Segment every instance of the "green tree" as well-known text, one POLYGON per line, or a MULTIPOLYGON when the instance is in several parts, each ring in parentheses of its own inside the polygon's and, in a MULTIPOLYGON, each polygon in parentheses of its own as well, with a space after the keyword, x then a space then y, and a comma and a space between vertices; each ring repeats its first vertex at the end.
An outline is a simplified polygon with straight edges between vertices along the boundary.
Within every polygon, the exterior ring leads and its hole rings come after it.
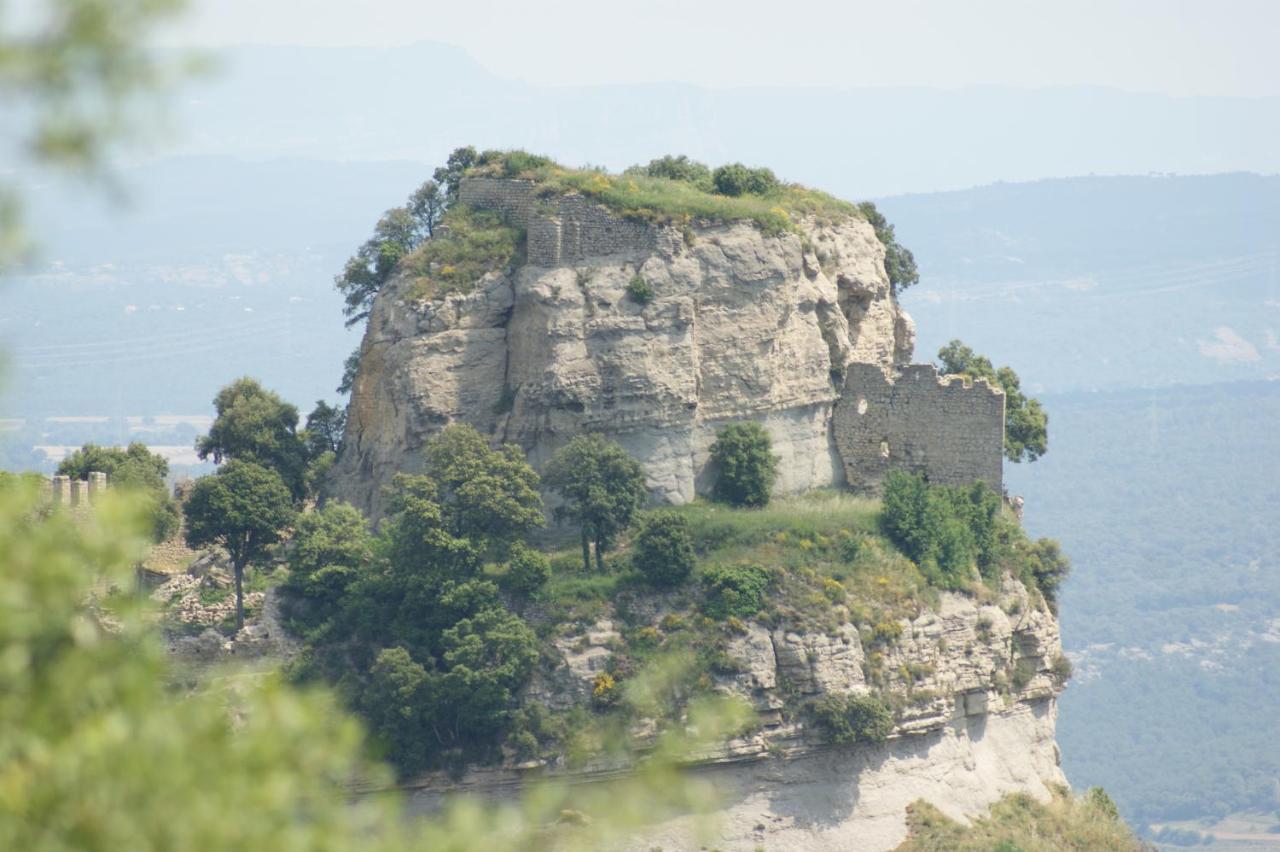
POLYGON ((370 671, 369 684, 359 697, 359 707, 383 752, 391 756, 404 773, 417 771, 428 766, 433 738, 432 721, 427 714, 433 689, 432 676, 403 646, 380 650, 370 671))
POLYGON ((733 163, 717 167, 712 174, 712 183, 716 192, 722 195, 735 197, 749 194, 763 196, 771 194, 780 188, 780 183, 774 173, 768 168, 750 168, 740 163, 733 163))
POLYGON ((391 277, 403 259, 421 242, 421 225, 407 206, 387 210, 375 226, 374 233, 345 264, 343 271, 335 279, 335 286, 343 296, 347 327, 365 320, 370 314, 375 296, 391 277))
POLYGON ((297 429, 299 417, 297 407, 285 402, 276 394, 263 388, 255 379, 244 377, 221 389, 214 399, 216 417, 207 435, 197 440, 196 447, 199 458, 221 463, 226 460, 249 461, 270 468, 279 474, 295 499, 301 499, 306 490, 307 447, 297 429))
POLYGON ((236 630, 242 629, 244 624, 243 579, 247 567, 260 563, 267 557, 267 548, 276 542, 294 517, 291 495, 278 473, 253 462, 232 459, 222 466, 216 474, 198 479, 184 504, 187 544, 194 548, 215 544, 222 546, 230 555, 234 573, 236 600, 236 630))
POLYGON ((469 540, 454 534, 449 517, 439 501, 437 485, 430 476, 398 474, 393 479, 387 503, 390 516, 382 525, 382 548, 395 570, 421 577, 434 588, 445 579, 463 580, 474 576, 480 569, 480 548, 469 540))
POLYGON ((443 661, 448 670, 440 680, 436 714, 458 740, 488 739, 499 733, 510 712, 515 690, 527 680, 538 657, 538 638, 521 618, 500 607, 494 606, 482 610, 473 617, 461 619, 443 632, 443 661))
POLYGON ((361 359, 361 346, 357 345, 344 361, 343 371, 339 386, 336 388, 337 393, 345 395, 351 393, 354 388, 361 359))
POLYGON ((289 570, 288 587, 304 604, 303 620, 314 625, 332 615, 341 604, 350 586, 373 560, 373 539, 364 516, 352 506, 340 501, 331 501, 322 508, 299 516, 287 552, 289 570))
POLYGON ((480 158, 475 148, 471 146, 456 148, 448 157, 445 165, 436 169, 433 175, 433 179, 439 186, 443 187, 447 204, 453 203, 457 198, 461 180, 467 171, 479 163, 480 158))
POLYGON ((444 192, 435 180, 428 180, 411 195, 407 206, 418 227, 416 236, 419 240, 432 238, 447 206, 444 192))
POLYGON ((166 482, 169 468, 167 460, 163 456, 151 452, 142 442, 131 442, 127 448, 105 447, 90 443, 85 445, 62 460, 57 469, 58 474, 82 480, 91 472, 105 472, 112 488, 137 492, 148 507, 149 525, 153 541, 164 541, 174 534, 179 524, 179 511, 166 482))
POLYGON ((970 379, 984 379, 993 386, 1002 389, 1005 395, 1005 426, 1004 451, 1006 458, 1013 462, 1034 461, 1046 453, 1048 438, 1047 432, 1048 416, 1039 401, 1021 392, 1019 376, 1009 367, 994 368, 989 359, 976 353, 959 340, 953 340, 939 350, 938 356, 940 368, 944 373, 962 375, 970 379))
POLYGON ((717 438, 711 448, 711 459, 718 473, 713 491, 715 498, 736 506, 761 507, 768 504, 776 474, 778 459, 771 451, 771 439, 767 431, 757 422, 730 424, 717 433, 717 438))
POLYGON ((897 242, 894 228, 878 210, 874 203, 867 201, 858 205, 865 218, 873 227, 877 238, 885 248, 885 270, 895 295, 920 281, 915 259, 911 251, 897 242))
POLYGON ((466 538, 485 548, 500 548, 517 536, 542 525, 544 520, 543 504, 539 490, 539 477, 527 462, 522 451, 514 445, 506 444, 496 451, 473 426, 455 423, 443 429, 428 442, 426 452, 428 473, 437 486, 437 497, 448 519, 453 535, 466 538))
POLYGON ((597 570, 604 572, 603 553, 610 549, 617 536, 627 528, 647 498, 642 467, 619 446, 597 435, 582 435, 576 437, 554 454, 547 464, 544 478, 545 484, 560 494, 565 502, 555 510, 556 517, 578 523, 580 527, 584 571, 591 571, 591 544, 594 543, 597 570))
POLYGON ((1057 614, 1058 590, 1070 571, 1070 563, 1057 540, 1042 538, 1030 544, 1025 553, 1026 570, 1044 597, 1051 610, 1057 614))
POLYGON ((973 530, 969 523, 971 514, 965 503, 967 491, 930 486, 921 476, 893 470, 887 478, 882 504, 881 522, 887 536, 912 559, 931 582, 945 588, 963 588, 971 579, 971 573, 978 551, 973 530))
POLYGON ((687 519, 674 511, 659 511, 650 514, 644 521, 635 539, 632 560, 633 567, 652 585, 660 587, 673 587, 685 581, 692 572, 696 561, 692 537, 687 519))
POLYGON ((307 416, 303 437, 310 458, 317 458, 327 452, 337 453, 344 435, 347 413, 345 408, 338 406, 331 406, 322 400, 317 400, 315 407, 307 416))

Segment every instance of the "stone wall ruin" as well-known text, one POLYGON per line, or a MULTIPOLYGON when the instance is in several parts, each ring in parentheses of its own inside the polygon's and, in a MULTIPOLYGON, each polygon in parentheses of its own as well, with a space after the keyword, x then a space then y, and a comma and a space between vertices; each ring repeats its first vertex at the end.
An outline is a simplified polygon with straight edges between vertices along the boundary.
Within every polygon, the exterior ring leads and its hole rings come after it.
POLYGON ((897 469, 924 476, 931 484, 966 485, 982 480, 998 492, 1002 491, 1002 472, 1005 398, 1003 392, 980 379, 969 385, 961 376, 940 376, 932 364, 913 364, 902 369, 893 381, 874 365, 850 364, 846 370, 844 389, 833 416, 834 439, 845 470, 847 483, 854 491, 879 495, 888 472, 897 469))
POLYGON ((629 220, 610 213, 608 209, 579 195, 538 198, 532 181, 492 178, 465 178, 459 189, 459 201, 473 208, 498 212, 511 225, 525 229, 527 236, 526 260, 531 266, 548 267, 575 263, 589 257, 614 256, 642 256, 654 249, 655 233, 647 223, 629 220))

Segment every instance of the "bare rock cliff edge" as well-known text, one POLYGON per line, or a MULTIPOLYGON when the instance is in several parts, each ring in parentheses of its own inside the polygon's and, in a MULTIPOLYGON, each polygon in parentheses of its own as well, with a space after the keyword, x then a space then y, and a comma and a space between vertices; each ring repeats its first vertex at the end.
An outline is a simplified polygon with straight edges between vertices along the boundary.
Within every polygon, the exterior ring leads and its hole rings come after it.
MULTIPOLYGON (((600 432, 619 442, 643 464, 654 500, 681 503, 709 489, 708 456, 717 429, 730 422, 753 419, 768 428, 781 461, 777 490, 790 492, 843 483, 844 472, 832 438, 831 419, 848 363, 872 364, 887 372, 910 361, 915 328, 893 298, 883 263, 884 249, 868 223, 852 217, 836 223, 801 222, 800 233, 766 234, 750 223, 703 223, 684 228, 619 220, 600 207, 569 197, 554 212, 529 223, 528 263, 483 277, 471 292, 414 302, 408 278, 391 280, 374 302, 352 396, 346 440, 333 477, 335 495, 377 515, 381 491, 395 472, 421 470, 423 445, 441 426, 459 421, 525 449, 536 467, 577 433, 600 432), (654 290, 653 300, 642 305, 626 293, 637 276, 654 290)), ((484 204, 482 183, 463 192, 484 204)))

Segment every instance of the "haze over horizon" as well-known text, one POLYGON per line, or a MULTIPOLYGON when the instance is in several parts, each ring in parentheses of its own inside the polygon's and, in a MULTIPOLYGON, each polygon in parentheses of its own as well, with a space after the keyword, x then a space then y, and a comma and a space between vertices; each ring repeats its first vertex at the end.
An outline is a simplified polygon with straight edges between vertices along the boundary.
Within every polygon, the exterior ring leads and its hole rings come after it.
POLYGON ((1248 97, 1280 96, 1280 58, 1273 49, 1273 35, 1280 26, 1280 7, 1263 0, 1228 0, 1213 4, 1160 0, 1086 0, 1068 5, 1030 4, 1016 0, 983 0, 962 4, 936 0, 883 4, 861 0, 835 5, 817 0, 798 0, 783 10, 761 0, 689 4, 658 0, 641 5, 575 0, 516 6, 497 0, 439 6, 427 12, 410 0, 371 0, 354 18, 344 0, 284 0, 265 5, 247 0, 199 0, 185 19, 166 34, 166 43, 205 47, 252 44, 389 47, 428 41, 458 46, 493 74, 533 84, 584 85, 678 82, 719 88, 756 85, 905 86, 956 88, 977 85, 1005 85, 1027 88, 1088 85, 1180 96, 1200 95, 1248 97))

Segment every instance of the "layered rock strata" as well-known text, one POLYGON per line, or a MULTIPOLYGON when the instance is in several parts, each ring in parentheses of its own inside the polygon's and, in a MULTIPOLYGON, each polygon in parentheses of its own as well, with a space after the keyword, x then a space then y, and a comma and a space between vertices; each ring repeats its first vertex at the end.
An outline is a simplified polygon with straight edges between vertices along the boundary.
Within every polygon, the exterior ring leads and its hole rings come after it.
MULTIPOLYGON (((695 850, 702 830, 701 842, 723 850, 884 850, 904 840, 906 806, 922 797, 959 820, 979 814, 1006 793, 1021 791, 1047 800, 1051 785, 1065 785, 1054 735, 1059 680, 1052 671, 1061 652, 1057 622, 1016 581, 1008 579, 996 601, 985 605, 963 595, 943 593, 938 608, 901 623, 902 637, 885 645, 872 642, 848 622, 826 633, 748 623, 728 648, 740 671, 719 677, 717 687, 750 700, 761 722, 757 731, 702 754, 690 771, 711 777, 724 800, 710 821, 687 817, 656 823, 638 836, 634 849, 695 850), (803 704, 830 694, 868 691, 868 674, 884 693, 906 697, 894 732, 885 743, 837 747, 825 744, 820 733, 806 726, 803 704)), ((583 632, 558 639, 559 667, 533 681, 525 699, 560 708, 588 702, 596 676, 604 670, 620 635, 611 621, 601 621, 583 632)), ((489 796, 510 796, 536 776, 583 783, 615 776, 616 765, 573 770, 536 763, 470 770, 462 778, 435 776, 421 779, 409 789, 411 807, 422 812, 437 808, 443 797, 464 791, 489 796)))
POLYGON ((710 487, 709 450, 717 429, 732 421, 756 420, 770 431, 780 462, 777 490, 789 492, 842 483, 845 475, 832 438, 831 419, 848 363, 867 364, 887 373, 911 360, 914 326, 894 300, 883 266, 884 249, 869 224, 853 216, 834 223, 803 222, 798 233, 766 234, 750 223, 692 223, 686 227, 627 221, 575 196, 547 201, 532 199, 518 181, 465 182, 462 198, 501 211, 529 232, 528 262, 513 271, 486 274, 471 292, 428 302, 410 300, 412 280, 392 280, 374 301, 350 405, 346 438, 333 478, 335 494, 376 515, 382 488, 396 471, 420 471, 423 444, 447 422, 468 422, 496 439, 522 445, 536 466, 577 433, 602 431, 642 462, 654 500, 681 503, 710 487), (628 294, 628 285, 638 277, 654 290, 654 298, 644 305, 628 294))

